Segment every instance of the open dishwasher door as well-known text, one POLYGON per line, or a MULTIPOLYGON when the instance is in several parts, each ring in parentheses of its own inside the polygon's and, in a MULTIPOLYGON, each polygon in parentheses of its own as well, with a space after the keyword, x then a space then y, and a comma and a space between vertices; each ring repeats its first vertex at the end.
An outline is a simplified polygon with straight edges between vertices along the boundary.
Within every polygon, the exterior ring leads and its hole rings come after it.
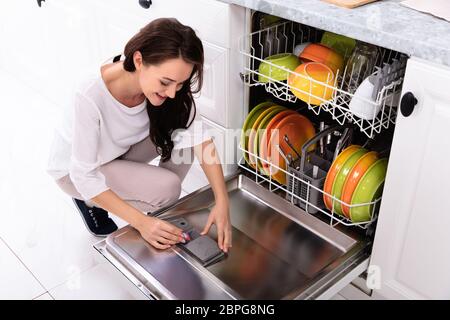
MULTIPOLYGON (((295 206, 276 194, 243 175, 238 175, 227 179, 227 186, 229 191, 233 246, 226 258, 206 267, 179 247, 175 246, 163 251, 156 249, 146 242, 134 228, 127 226, 115 232, 94 246, 97 250, 141 290, 148 298, 157 299, 323 299, 329 298, 367 269, 370 251, 368 241, 356 234, 349 235, 345 230, 340 230, 295 206)), ((210 187, 206 187, 181 199, 172 206, 156 214, 162 218, 184 218, 195 229, 201 232, 207 220, 210 209, 214 204, 214 196, 210 187)), ((209 233, 212 238, 216 238, 214 226, 209 233)))

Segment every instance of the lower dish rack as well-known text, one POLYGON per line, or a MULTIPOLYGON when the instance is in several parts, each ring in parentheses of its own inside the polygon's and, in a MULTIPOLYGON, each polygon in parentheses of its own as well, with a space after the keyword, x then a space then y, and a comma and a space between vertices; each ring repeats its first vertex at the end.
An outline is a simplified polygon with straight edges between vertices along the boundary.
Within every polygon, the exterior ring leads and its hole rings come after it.
MULTIPOLYGON (((266 164, 269 168, 269 176, 260 172, 257 167, 253 168, 248 165, 243 156, 238 163, 239 167, 252 176, 257 184, 264 185, 272 192, 277 192, 292 204, 300 207, 309 213, 317 214, 321 214, 328 220, 331 226, 342 225, 350 227, 355 226, 366 230, 377 218, 377 213, 381 199, 380 197, 371 202, 352 204, 344 202, 331 194, 326 192, 310 179, 291 170, 282 168, 262 158, 257 154, 250 152, 239 146, 239 149, 244 153, 266 164), (370 209, 370 219, 360 222, 355 222, 335 212, 334 208, 336 204, 347 206, 348 208, 363 207, 368 206, 370 209), (272 173, 276 171, 281 171, 286 175, 288 184, 284 185, 276 181, 272 177, 272 173), (317 204, 317 199, 321 199, 328 196, 332 204, 331 211, 317 204)), ((323 172, 321 177, 323 178, 323 172)))

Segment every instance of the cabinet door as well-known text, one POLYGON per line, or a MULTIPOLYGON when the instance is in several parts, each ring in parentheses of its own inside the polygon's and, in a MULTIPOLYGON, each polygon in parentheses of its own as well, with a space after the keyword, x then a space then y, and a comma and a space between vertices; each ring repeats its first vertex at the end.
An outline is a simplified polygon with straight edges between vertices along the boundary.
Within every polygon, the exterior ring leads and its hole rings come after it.
POLYGON ((450 68, 431 64, 412 57, 408 62, 402 94, 412 92, 418 101, 411 116, 405 117, 399 112, 395 132, 372 255, 369 283, 380 287, 374 293, 388 299, 450 299, 450 222, 449 196, 450 192, 450 137, 449 133, 450 121, 450 68))
POLYGON ((203 119, 203 123, 208 133, 212 138, 215 144, 222 167, 224 175, 227 176, 236 173, 237 169, 237 162, 240 155, 238 152, 238 144, 240 140, 240 130, 227 129, 218 125, 215 123, 204 118, 203 119))
MULTIPOLYGON (((236 151, 240 136, 238 131, 226 129, 202 117, 204 129, 213 140, 220 160, 222 165, 223 172, 226 177, 237 172, 237 156, 236 151)), ((190 193, 198 189, 207 185, 208 181, 197 159, 196 158, 191 168, 183 182, 182 187, 185 192, 190 193)))
POLYGON ((199 96, 196 100, 197 107, 201 115, 223 126, 227 127, 228 81, 228 49, 218 47, 207 42, 203 41, 205 59, 203 77, 203 86, 199 96))

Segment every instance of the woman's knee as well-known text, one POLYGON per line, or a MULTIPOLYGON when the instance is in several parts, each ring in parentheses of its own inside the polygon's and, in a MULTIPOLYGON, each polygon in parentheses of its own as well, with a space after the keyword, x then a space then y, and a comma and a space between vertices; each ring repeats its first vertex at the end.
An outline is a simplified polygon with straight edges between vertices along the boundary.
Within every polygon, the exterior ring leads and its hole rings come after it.
POLYGON ((121 197, 127 200, 135 200, 144 202, 160 208, 178 199, 181 192, 181 181, 178 175, 171 171, 166 169, 146 164, 123 160, 115 160, 102 166, 101 171, 105 176, 107 185, 121 197))

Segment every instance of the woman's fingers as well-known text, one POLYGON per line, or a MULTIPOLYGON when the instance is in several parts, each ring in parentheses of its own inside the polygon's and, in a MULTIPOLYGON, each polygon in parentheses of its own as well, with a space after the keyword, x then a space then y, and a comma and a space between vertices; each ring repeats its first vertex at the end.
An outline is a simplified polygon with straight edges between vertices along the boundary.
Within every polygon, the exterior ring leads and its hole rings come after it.
POLYGON ((152 217, 148 217, 144 224, 140 225, 138 230, 146 241, 156 248, 164 250, 181 241, 182 237, 181 236, 182 230, 171 224, 167 222, 157 218, 152 217))
POLYGON ((181 242, 183 238, 182 237, 166 231, 165 230, 161 230, 159 235, 175 243, 181 242))
POLYGON ((178 243, 174 241, 161 236, 155 236, 154 239, 158 242, 164 245, 168 245, 170 246, 175 244, 178 243))
POLYGON ((231 235, 231 229, 229 224, 225 223, 224 225, 218 226, 219 231, 218 236, 218 240, 219 246, 224 252, 228 252, 228 250, 231 246, 231 240, 232 242, 231 235))
POLYGON ((155 240, 151 240, 150 243, 151 244, 156 248, 159 249, 163 250, 166 249, 170 248, 170 245, 164 244, 162 244, 155 240))
POLYGON ((228 224, 224 231, 224 241, 223 245, 225 249, 225 252, 227 252, 229 247, 233 246, 231 245, 232 241, 231 229, 228 224))
POLYGON ((218 242, 219 247, 222 251, 226 252, 226 248, 224 246, 224 242, 223 244, 224 238, 224 226, 221 224, 217 224, 218 242))
POLYGON ((213 223, 214 219, 213 215, 210 214, 208 218, 207 222, 202 232, 201 231, 201 235, 204 235, 208 233, 213 223))

